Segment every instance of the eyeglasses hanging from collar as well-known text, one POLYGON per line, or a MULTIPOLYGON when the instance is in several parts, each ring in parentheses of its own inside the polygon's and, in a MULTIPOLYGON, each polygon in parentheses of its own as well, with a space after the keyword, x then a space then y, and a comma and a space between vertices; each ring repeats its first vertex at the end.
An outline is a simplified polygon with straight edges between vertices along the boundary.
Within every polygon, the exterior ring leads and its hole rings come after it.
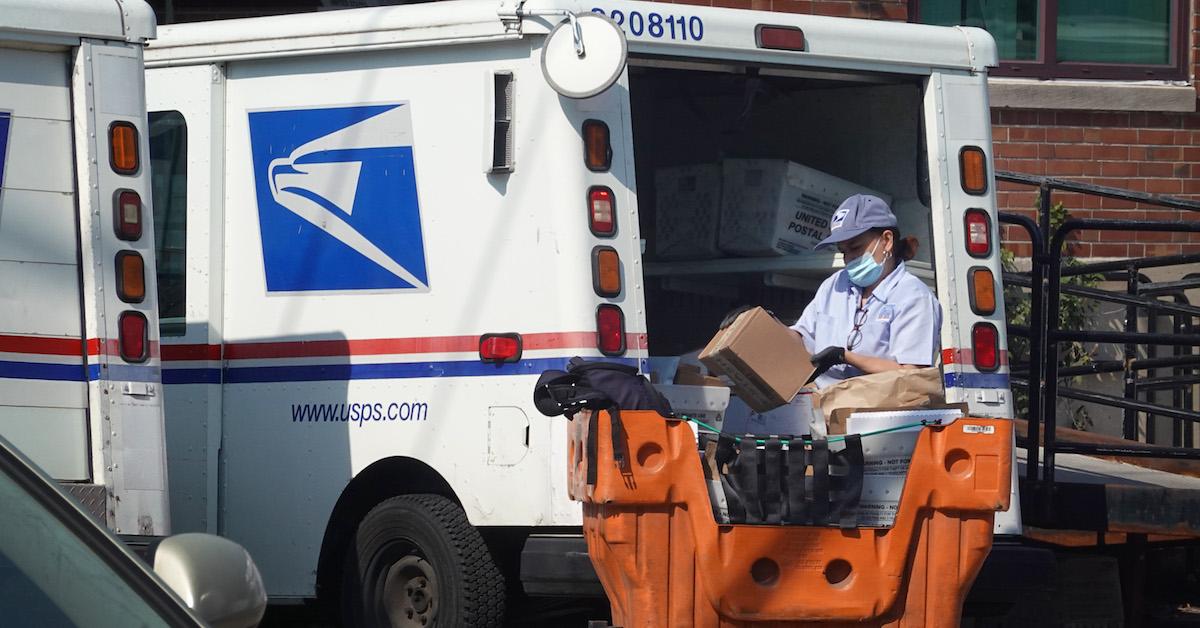
POLYGON ((847 338, 846 345, 846 350, 853 350, 862 339, 863 335, 861 329, 866 322, 868 313, 867 302, 861 300, 855 311, 853 321, 853 327, 847 338))

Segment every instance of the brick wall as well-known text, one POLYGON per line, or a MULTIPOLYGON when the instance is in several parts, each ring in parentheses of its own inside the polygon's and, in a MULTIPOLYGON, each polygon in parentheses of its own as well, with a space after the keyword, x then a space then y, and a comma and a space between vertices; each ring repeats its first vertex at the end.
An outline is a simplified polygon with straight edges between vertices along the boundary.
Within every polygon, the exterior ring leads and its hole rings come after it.
MULTIPOLYGON (((1200 199, 1200 113, 1188 113, 995 109, 992 113, 995 167, 1000 170, 1052 176, 1144 192, 1200 199)), ((1083 257, 1130 257, 1200 252, 1200 234, 1082 231, 1070 244, 1070 253, 1083 257)), ((1119 201, 1057 192, 1054 197, 1076 218, 1159 220, 1200 220, 1200 215, 1119 201)), ((997 201, 1001 210, 1017 211, 1033 217, 1036 193, 1023 186, 1000 184, 997 201)), ((1195 77, 1200 55, 1200 0, 1192 0, 1190 23, 1190 76, 1195 77)), ((1029 256, 1030 248, 1017 228, 1006 227, 1002 237, 1018 256, 1029 256)))
MULTIPOLYGON (((995 167, 1000 170, 1051 176, 1144 192, 1200 198, 1200 114, 1129 112, 1060 111, 1005 109, 992 112, 995 167)), ((1072 254, 1088 257, 1116 257, 1200 252, 1200 238, 1183 234, 1081 231, 1072 246, 1072 254)), ((1075 218, 1174 220, 1191 218, 1200 219, 1200 215, 1137 205, 1123 201, 1056 192, 1053 199, 1061 200, 1075 218)), ((1000 184, 997 199, 1000 209, 1018 211, 1033 217, 1037 193, 1024 186, 1000 184)), ((1012 248, 1020 257, 1030 254, 1027 244, 1012 242, 1012 248)))

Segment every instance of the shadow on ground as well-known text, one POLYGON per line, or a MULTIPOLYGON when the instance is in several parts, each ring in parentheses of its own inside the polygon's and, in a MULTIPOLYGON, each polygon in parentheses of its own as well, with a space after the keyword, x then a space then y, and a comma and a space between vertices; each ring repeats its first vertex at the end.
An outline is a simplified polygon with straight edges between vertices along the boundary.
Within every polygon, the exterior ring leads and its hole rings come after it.
MULTIPOLYGON (((586 628, 589 620, 609 619, 609 610, 606 600, 589 598, 581 599, 534 598, 526 600, 511 612, 512 616, 506 624, 508 628, 586 628)), ((314 604, 296 605, 273 605, 269 607, 260 628, 337 628, 341 625, 314 604)))

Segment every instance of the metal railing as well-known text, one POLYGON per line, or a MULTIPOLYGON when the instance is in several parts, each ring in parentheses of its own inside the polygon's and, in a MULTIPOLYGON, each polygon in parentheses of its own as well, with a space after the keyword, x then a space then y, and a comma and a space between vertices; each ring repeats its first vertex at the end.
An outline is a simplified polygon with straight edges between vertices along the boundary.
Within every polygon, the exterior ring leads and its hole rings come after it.
POLYGON ((1194 449, 1192 426, 1200 420, 1192 390, 1200 381, 1200 355, 1193 350, 1200 345, 1200 308, 1189 303, 1185 290, 1200 288, 1200 277, 1154 283, 1142 271, 1146 269, 1200 263, 1200 254, 1154 256, 1064 265, 1063 248, 1072 233, 1082 230, 1146 232, 1200 233, 1200 221, 1160 221, 1069 218, 1052 230, 1050 217, 1055 190, 1116 199, 1200 213, 1200 202, 1044 177, 998 171, 995 179, 1039 188, 1037 221, 1020 214, 1000 212, 999 222, 1023 229, 1033 246, 1029 273, 1004 272, 1004 284, 1029 288, 1031 309, 1028 326, 1009 325, 1009 336, 1029 339, 1029 362, 1023 369, 1013 364, 1013 387, 1026 385, 1029 404, 1026 481, 1053 491, 1056 453, 1200 460, 1200 449, 1194 449), (1057 399, 1062 398, 1119 408, 1123 411, 1122 433, 1129 444, 1061 442, 1057 439, 1057 399), (1125 306, 1123 331, 1060 329, 1058 313, 1063 294, 1125 306), (1059 364, 1059 346, 1070 341, 1121 345, 1123 358, 1066 367, 1059 364), (1123 373, 1123 395, 1106 394, 1067 385, 1062 381, 1085 374, 1123 373), (1093 274, 1124 283, 1124 290, 1109 290, 1065 283, 1064 278, 1093 274), (1172 446, 1146 444, 1157 440, 1156 416, 1172 420, 1172 446), (1155 392, 1170 391, 1171 404, 1157 403, 1155 392), (1170 331, 1159 330, 1160 317, 1170 320, 1170 331), (1144 433, 1139 434, 1139 414, 1146 417, 1144 433), (1160 356, 1160 347, 1173 347, 1170 356, 1160 356), (1138 324, 1145 318, 1145 330, 1138 324))

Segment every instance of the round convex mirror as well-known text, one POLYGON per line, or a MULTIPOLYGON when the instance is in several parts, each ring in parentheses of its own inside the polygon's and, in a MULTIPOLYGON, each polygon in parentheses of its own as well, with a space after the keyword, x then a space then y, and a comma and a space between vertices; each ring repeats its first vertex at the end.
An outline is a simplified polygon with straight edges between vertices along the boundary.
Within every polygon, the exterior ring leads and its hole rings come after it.
POLYGON ((594 13, 580 14, 573 20, 566 20, 555 27, 547 37, 542 54, 541 64, 544 75, 551 87, 561 95, 572 98, 587 98, 603 92, 617 80, 625 66, 627 54, 626 40, 623 32, 617 24, 607 17, 594 13), (575 26, 579 27, 579 40, 584 54, 578 54, 575 26))

